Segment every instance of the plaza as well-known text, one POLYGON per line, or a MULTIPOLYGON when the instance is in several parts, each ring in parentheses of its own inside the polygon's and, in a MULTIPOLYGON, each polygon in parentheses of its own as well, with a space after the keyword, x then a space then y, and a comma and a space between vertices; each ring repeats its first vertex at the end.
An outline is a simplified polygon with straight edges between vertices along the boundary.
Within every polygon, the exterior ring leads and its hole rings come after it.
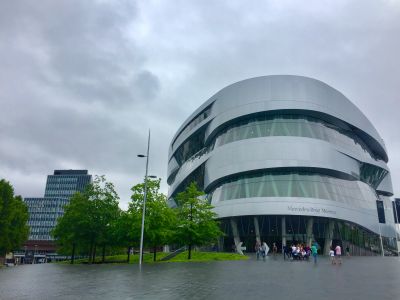
POLYGON ((140 272, 138 265, 75 265, 49 264, 20 266, 0 270, 0 299, 133 299, 259 299, 400 299, 400 288, 398 281, 400 274, 400 259, 396 257, 344 257, 342 265, 331 265, 328 257, 321 257, 316 266, 313 262, 283 260, 282 255, 276 258, 270 257, 265 262, 256 260, 254 256, 250 256, 249 260, 202 263, 171 263, 145 264, 140 272))

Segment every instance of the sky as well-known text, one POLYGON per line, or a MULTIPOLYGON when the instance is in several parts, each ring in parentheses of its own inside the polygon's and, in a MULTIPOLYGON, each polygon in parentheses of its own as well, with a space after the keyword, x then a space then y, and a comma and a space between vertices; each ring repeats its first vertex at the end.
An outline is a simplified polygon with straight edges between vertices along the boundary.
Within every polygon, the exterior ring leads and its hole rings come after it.
POLYGON ((342 92, 368 117, 386 143, 395 194, 400 198, 400 141, 399 137, 400 81, 400 1, 337 0, 333 1, 207 1, 151 1, 124 1, 26 0, 0 1, 0 178, 6 178, 14 187, 15 193, 27 197, 43 197, 47 175, 55 169, 88 169, 91 174, 105 175, 115 186, 120 196, 120 207, 126 208, 131 194, 130 187, 144 180, 145 160, 136 157, 146 151, 148 130, 151 129, 149 173, 162 178, 162 191, 166 193, 168 188, 166 183, 168 147, 173 135, 189 115, 206 100, 225 86, 241 80, 262 75, 285 74, 303 75, 321 80, 342 92))

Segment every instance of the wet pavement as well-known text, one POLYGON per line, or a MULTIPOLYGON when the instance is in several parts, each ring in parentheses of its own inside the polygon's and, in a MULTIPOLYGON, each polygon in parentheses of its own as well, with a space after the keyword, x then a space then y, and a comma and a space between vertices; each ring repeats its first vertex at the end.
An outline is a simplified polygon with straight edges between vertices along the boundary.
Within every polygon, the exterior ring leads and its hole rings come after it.
POLYGON ((329 260, 323 257, 316 266, 312 262, 284 261, 281 257, 274 259, 269 256, 266 262, 257 261, 252 257, 247 261, 232 261, 201 263, 165 263, 153 265, 144 265, 141 272, 137 265, 71 265, 49 264, 20 266, 0 269, 0 299, 147 299, 290 299, 294 300, 301 299, 400 299, 400 259, 393 257, 356 257, 344 258, 342 265, 331 265, 329 260))

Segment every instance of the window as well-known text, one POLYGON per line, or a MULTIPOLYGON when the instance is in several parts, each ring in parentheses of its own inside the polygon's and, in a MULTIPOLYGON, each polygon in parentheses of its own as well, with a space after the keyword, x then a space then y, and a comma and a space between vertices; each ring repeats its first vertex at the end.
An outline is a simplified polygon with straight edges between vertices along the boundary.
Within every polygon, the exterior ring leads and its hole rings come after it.
POLYGON ((384 206, 383 201, 377 200, 376 203, 377 208, 378 216, 379 223, 386 223, 385 221, 385 217, 384 206))
POLYGON ((216 135, 212 143, 216 147, 229 143, 240 140, 260 137, 275 136, 297 136, 323 140, 327 141, 331 143, 352 151, 356 151, 362 155, 365 155, 376 160, 379 159, 357 135, 350 130, 346 130, 313 117, 298 115, 272 115, 264 114, 240 121, 226 127, 216 135))
POLYGON ((250 175, 241 175, 234 178, 221 184, 211 192, 211 198, 214 203, 221 201, 243 198, 262 197, 290 197, 313 198, 324 199, 339 202, 353 206, 358 207, 374 209, 377 197, 375 191, 366 184, 360 181, 350 181, 326 175, 307 172, 294 172, 262 172, 250 175))

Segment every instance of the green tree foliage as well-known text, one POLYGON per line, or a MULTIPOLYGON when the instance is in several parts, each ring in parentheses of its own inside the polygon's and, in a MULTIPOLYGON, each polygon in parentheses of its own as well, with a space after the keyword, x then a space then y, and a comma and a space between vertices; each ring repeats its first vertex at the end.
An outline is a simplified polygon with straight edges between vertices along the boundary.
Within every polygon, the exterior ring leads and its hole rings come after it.
MULTIPOLYGON (((149 178, 147 180, 147 189, 146 206, 144 236, 144 244, 148 247, 152 247, 154 252, 153 260, 156 260, 157 247, 162 246, 171 242, 174 234, 176 223, 176 216, 173 210, 167 206, 166 196, 159 191, 161 179, 157 179, 153 180, 149 178)), ((133 193, 131 197, 131 201, 129 205, 128 213, 138 217, 134 219, 141 225, 144 191, 144 183, 136 185, 131 189, 133 193)))
POLYGON ((29 234, 29 227, 27 226, 28 216, 28 209, 20 196, 14 196, 14 191, 10 183, 2 179, 0 182, 0 258, 5 256, 7 252, 20 248, 27 239, 29 234))
POLYGON ((130 251, 132 247, 136 247, 139 245, 140 237, 140 230, 141 222, 140 217, 138 214, 127 211, 122 211, 115 225, 113 230, 115 242, 120 246, 127 248, 127 260, 129 263, 130 255, 130 251))
POLYGON ((71 198, 70 202, 65 208, 64 215, 58 220, 57 225, 52 234, 56 239, 59 246, 63 249, 72 249, 72 260, 75 252, 75 247, 81 248, 89 247, 89 262, 94 261, 97 246, 103 247, 103 261, 106 246, 112 246, 116 244, 114 230, 120 216, 121 212, 118 206, 118 196, 112 183, 106 181, 105 176, 96 176, 94 182, 88 186, 86 190, 82 193, 77 193, 71 198))
POLYGON ((188 245, 188 259, 191 259, 191 250, 193 245, 202 246, 213 242, 217 240, 217 238, 223 234, 216 219, 217 215, 212 211, 212 207, 204 197, 204 192, 199 190, 195 182, 192 182, 185 190, 177 195, 176 199, 178 206, 177 211, 178 223, 176 231, 176 237, 178 242, 188 245))

